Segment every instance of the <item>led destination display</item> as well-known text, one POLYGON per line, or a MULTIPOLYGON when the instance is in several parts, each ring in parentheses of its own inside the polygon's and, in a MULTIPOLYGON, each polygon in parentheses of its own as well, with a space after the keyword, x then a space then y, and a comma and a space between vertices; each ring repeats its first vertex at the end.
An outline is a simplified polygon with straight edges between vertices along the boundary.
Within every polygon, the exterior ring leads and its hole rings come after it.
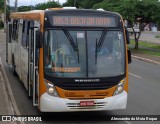
POLYGON ((115 17, 104 17, 88 16, 89 17, 85 16, 52 16, 52 25, 55 26, 82 26, 97 27, 115 27, 117 26, 115 22, 116 22, 115 19, 115 17))

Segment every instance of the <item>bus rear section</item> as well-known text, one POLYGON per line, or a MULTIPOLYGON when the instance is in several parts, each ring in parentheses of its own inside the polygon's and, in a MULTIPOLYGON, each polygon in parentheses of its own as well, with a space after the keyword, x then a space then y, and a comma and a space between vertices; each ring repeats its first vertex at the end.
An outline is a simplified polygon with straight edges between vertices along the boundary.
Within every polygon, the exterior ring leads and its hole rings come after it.
POLYGON ((30 26, 29 34, 30 42, 28 54, 29 54, 28 61, 34 63, 29 63, 28 66, 29 71, 27 72, 30 77, 26 83, 29 82, 28 86, 29 94, 33 96, 33 104, 38 106, 41 112, 56 112, 79 111, 99 111, 119 109, 124 109, 126 108, 128 92, 128 60, 127 39, 125 30, 121 16, 117 13, 93 10, 87 10, 69 9, 70 10, 61 9, 57 10, 46 10, 40 13, 38 19, 36 26, 34 20, 34 26, 30 26), (34 44, 32 49, 32 44, 34 44))

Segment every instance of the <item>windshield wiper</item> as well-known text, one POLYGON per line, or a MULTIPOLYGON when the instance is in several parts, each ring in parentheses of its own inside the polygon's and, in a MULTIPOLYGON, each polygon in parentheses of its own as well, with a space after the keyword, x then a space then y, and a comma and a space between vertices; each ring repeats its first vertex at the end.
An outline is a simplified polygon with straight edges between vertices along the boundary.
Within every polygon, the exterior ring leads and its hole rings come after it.
POLYGON ((95 56, 95 64, 97 64, 97 52, 100 52, 101 49, 106 36, 107 32, 107 28, 105 28, 101 35, 100 40, 99 38, 99 42, 98 43, 96 38, 96 43, 95 56))
POLYGON ((74 51, 78 51, 78 47, 75 43, 72 37, 68 31, 67 29, 63 29, 64 32, 70 43, 70 44, 74 50, 74 51))
POLYGON ((100 39, 98 43, 96 43, 96 52, 100 52, 102 46, 106 36, 107 32, 107 28, 105 28, 101 35, 100 39))
POLYGON ((67 29, 63 28, 63 31, 70 43, 70 44, 74 50, 76 53, 77 51, 78 60, 78 64, 79 62, 79 52, 77 38, 76 40, 76 44, 74 41, 72 37, 67 29))

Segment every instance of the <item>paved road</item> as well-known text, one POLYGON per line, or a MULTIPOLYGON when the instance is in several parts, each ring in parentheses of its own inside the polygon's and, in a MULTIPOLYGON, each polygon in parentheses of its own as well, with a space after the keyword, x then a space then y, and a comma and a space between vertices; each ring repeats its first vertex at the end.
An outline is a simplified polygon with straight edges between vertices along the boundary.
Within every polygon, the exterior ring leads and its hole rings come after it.
MULTIPOLYGON (((51 116, 56 120, 52 123, 87 123, 85 124, 92 123, 106 123, 106 116, 109 115, 143 115, 143 114, 147 115, 151 115, 155 114, 160 115, 160 66, 158 66, 140 61, 134 59, 132 64, 130 65, 129 66, 129 93, 127 109, 125 110, 118 110, 103 112, 91 112, 69 113, 61 113, 57 114, 53 113, 47 113, 47 116, 51 116)), ((0 57, 2 58, 2 62, 8 77, 11 88, 12 88, 13 94, 19 110, 22 115, 41 115, 37 108, 32 106, 32 100, 27 97, 27 93, 24 88, 24 87, 17 77, 14 77, 12 74, 11 67, 6 64, 5 59, 5 45, 4 41, 0 38, 0 57)), ((117 122, 115 123, 126 124, 133 124, 142 123, 146 124, 146 123, 150 124, 152 122, 135 122, 131 121, 131 122, 124 121, 122 122, 117 122)), ((158 124, 158 122, 154 122, 156 123, 158 124)), ((44 122, 47 123, 49 122, 44 122)), ((114 122, 109 122, 112 123, 114 122)))

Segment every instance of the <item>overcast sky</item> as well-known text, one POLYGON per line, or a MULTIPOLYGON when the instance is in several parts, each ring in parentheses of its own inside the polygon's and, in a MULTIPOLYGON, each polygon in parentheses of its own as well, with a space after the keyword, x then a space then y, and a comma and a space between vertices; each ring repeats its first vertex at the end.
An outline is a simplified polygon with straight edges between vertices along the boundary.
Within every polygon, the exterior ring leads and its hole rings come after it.
MULTIPOLYGON (((34 5, 40 3, 47 2, 50 0, 18 0, 18 6, 30 5, 34 5)), ((15 0, 10 0, 10 5, 14 6, 15 0)), ((67 1, 68 0, 56 0, 54 1, 59 1, 60 3, 61 4, 67 1)))

